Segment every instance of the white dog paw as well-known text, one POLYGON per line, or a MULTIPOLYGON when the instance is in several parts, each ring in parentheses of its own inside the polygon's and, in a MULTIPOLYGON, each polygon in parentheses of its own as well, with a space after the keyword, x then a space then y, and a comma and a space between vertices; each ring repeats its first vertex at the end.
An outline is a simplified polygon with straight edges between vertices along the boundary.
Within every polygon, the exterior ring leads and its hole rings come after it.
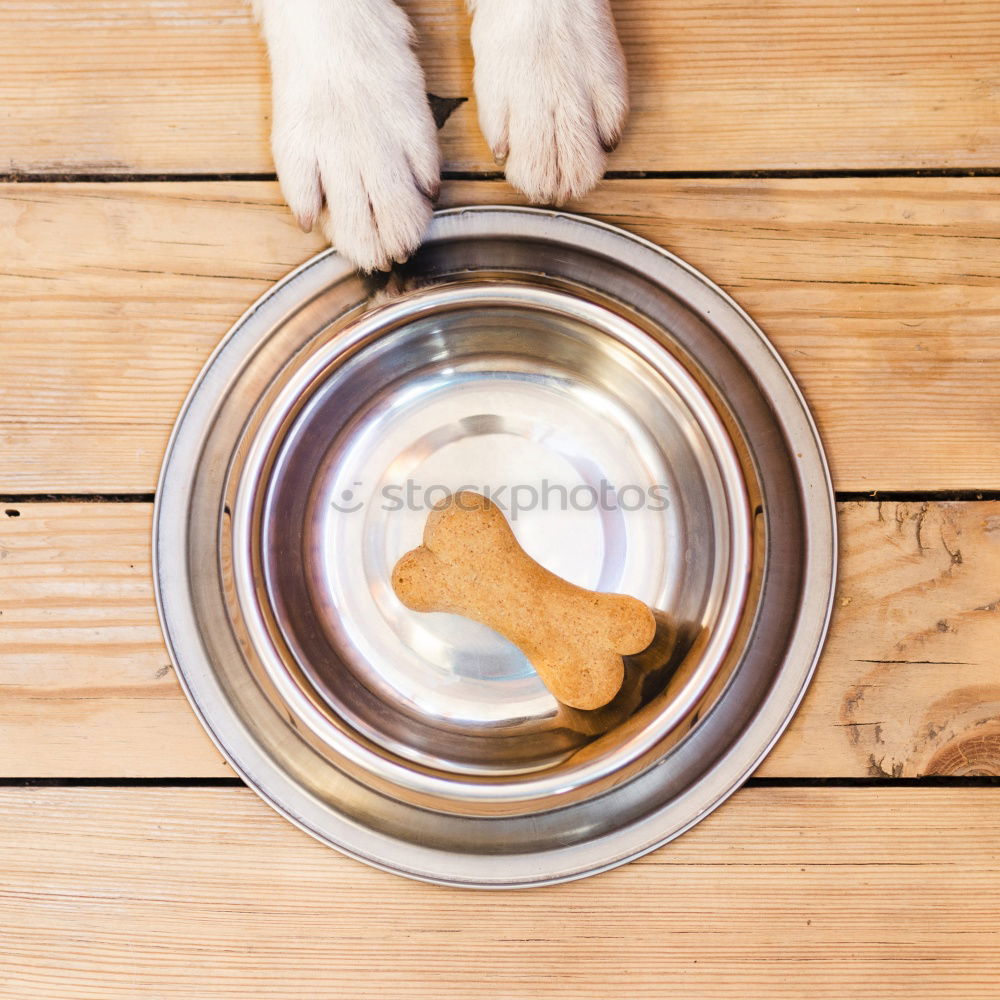
POLYGON ((618 144, 628 110, 626 66, 607 0, 474 0, 472 37, 475 60, 475 84, 481 128, 497 159, 504 160, 507 179, 535 202, 558 204, 586 193, 602 178, 607 153, 618 144))
POLYGON ((271 143, 282 192, 300 224, 308 231, 319 221, 333 246, 362 270, 388 269, 395 262, 405 261, 420 244, 430 219, 439 184, 440 166, 436 127, 426 96, 423 75, 412 49, 409 21, 394 3, 380 0, 359 6, 378 10, 355 11, 355 5, 310 0, 297 4, 264 4, 264 21, 272 61, 274 117, 271 143))

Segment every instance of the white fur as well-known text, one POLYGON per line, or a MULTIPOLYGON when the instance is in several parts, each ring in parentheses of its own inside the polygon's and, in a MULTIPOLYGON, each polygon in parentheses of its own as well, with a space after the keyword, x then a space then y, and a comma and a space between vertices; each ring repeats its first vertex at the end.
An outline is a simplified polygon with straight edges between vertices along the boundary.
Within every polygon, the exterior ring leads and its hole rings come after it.
MULTIPOLYGON (((308 230, 320 220, 331 244, 364 270, 383 269, 407 258, 421 242, 438 189, 440 169, 436 130, 426 98, 423 74, 411 47, 412 31, 406 15, 390 0, 251 0, 268 42, 273 80, 273 152, 282 190, 299 223, 308 230)), ((475 83, 481 127, 497 159, 506 160, 506 177, 533 201, 558 204, 586 193, 602 177, 607 151, 616 145, 627 113, 626 69, 607 0, 468 0, 473 16, 472 40, 475 57, 475 83)))
POLYGON ((533 201, 558 204, 588 192, 602 176, 607 152, 617 145, 628 110, 627 75, 608 0, 468 0, 473 13, 472 44, 475 57, 475 86, 481 128, 497 159, 506 161, 506 177, 533 201))
POLYGON ((383 269, 408 257, 419 244, 428 223, 439 184, 440 165, 435 124, 426 97, 423 74, 411 48, 411 27, 404 13, 390 0, 252 0, 268 43, 272 72, 273 107, 272 148, 283 193, 300 224, 308 231, 319 219, 331 244, 364 270, 383 269))

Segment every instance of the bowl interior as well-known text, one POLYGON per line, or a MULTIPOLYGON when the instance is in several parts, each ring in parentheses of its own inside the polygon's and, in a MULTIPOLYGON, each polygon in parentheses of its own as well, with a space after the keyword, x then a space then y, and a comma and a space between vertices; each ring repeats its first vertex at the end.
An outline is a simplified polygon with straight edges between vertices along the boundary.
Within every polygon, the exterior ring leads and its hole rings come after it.
POLYGON ((681 364, 637 329, 631 342, 565 313, 512 304, 485 308, 461 305, 408 320, 371 338, 347 357, 338 355, 306 386, 274 439, 256 513, 259 573, 273 631, 330 714, 395 758, 438 771, 484 780, 564 769, 585 746, 589 755, 611 752, 628 736, 632 719, 665 710, 674 694, 670 681, 690 650, 715 628, 731 591, 734 511, 740 489, 728 480, 719 456, 721 430, 694 406, 681 364), (415 614, 400 603, 389 584, 392 566, 405 551, 419 544, 428 510, 447 493, 466 487, 488 494, 503 508, 525 551, 552 571, 585 588, 634 595, 655 609, 661 626, 654 656, 630 658, 622 691, 611 705, 594 713, 572 710, 554 699, 519 650, 487 627, 451 614, 415 614))

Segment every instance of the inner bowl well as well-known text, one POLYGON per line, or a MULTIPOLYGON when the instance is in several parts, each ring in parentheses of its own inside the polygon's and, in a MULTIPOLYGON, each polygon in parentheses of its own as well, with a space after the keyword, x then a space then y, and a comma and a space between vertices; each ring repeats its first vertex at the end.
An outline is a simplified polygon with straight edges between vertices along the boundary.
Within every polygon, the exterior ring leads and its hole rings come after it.
POLYGON ((573 802, 632 765, 691 716, 724 666, 744 602, 750 569, 749 516, 741 468, 722 422, 708 398, 675 357, 625 318, 557 291, 496 282, 437 288, 365 316, 349 345, 336 340, 284 389, 256 434, 237 502, 235 553, 248 553, 247 572, 235 574, 242 602, 267 640, 265 664, 272 682, 324 743, 394 786, 398 794, 419 793, 436 807, 475 811, 502 800, 504 810, 537 808, 539 798, 573 802), (655 609, 661 626, 655 655, 628 659, 626 683, 612 704, 594 713, 570 709, 553 699, 520 650, 487 628, 454 615, 418 615, 401 605, 389 585, 392 565, 418 542, 434 500, 465 487, 494 495, 526 550, 547 567, 582 587, 634 595, 655 609), (677 670, 694 647, 698 662, 677 670))

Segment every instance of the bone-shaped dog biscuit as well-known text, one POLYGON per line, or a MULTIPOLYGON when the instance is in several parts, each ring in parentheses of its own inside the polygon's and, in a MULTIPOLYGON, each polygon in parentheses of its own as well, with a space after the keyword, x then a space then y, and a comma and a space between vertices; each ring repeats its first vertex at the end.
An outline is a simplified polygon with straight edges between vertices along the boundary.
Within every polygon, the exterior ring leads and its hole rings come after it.
POLYGON ((499 507, 475 492, 463 491, 439 503, 428 516, 421 546, 405 554, 394 567, 391 584, 403 604, 418 612, 452 612, 488 625, 521 648, 555 698, 574 708, 596 709, 610 702, 620 690, 625 672, 622 656, 639 653, 653 642, 656 627, 652 611, 636 598, 590 591, 567 582, 549 571, 523 552, 499 507))

